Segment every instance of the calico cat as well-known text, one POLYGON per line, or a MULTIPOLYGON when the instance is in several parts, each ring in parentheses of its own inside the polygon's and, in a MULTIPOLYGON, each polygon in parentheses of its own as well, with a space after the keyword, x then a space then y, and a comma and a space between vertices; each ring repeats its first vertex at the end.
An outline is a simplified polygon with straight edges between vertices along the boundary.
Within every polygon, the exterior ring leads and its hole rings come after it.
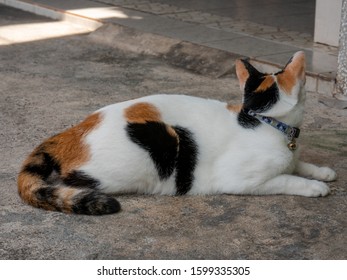
POLYGON ((336 173, 328 167, 319 167, 298 160, 298 152, 295 141, 300 131, 297 127, 301 124, 304 110, 305 94, 305 57, 303 52, 296 52, 282 71, 272 74, 264 74, 255 69, 247 60, 236 60, 236 72, 241 88, 244 92, 242 104, 237 106, 218 101, 183 95, 154 95, 107 106, 95 112, 79 124, 46 140, 35 149, 24 162, 18 177, 18 191, 22 199, 32 206, 69 213, 96 215, 114 213, 120 211, 120 203, 110 194, 121 193, 135 193, 173 195, 196 194, 238 194, 261 195, 279 194, 298 195, 310 197, 325 196, 329 193, 329 187, 321 181, 335 181, 336 173), (58 173, 64 184, 55 186, 46 183, 52 172, 58 173), (306 179, 299 176, 312 178, 306 179))

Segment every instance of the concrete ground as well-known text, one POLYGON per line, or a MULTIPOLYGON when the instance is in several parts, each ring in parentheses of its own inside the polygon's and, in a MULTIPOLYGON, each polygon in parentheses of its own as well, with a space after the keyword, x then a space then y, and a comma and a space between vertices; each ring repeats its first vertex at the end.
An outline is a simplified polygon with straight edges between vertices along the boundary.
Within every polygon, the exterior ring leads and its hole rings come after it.
MULTIPOLYGON (((347 193, 346 183, 347 153, 346 142, 347 138, 346 107, 344 103, 336 103, 332 97, 308 92, 306 117, 301 138, 302 158, 307 161, 332 167, 339 175, 338 180, 329 184, 333 192, 329 196, 322 198, 310 198, 290 196, 234 196, 230 195, 173 197, 159 196, 125 195, 118 197, 123 209, 119 214, 97 217, 70 215, 36 209, 22 203, 17 194, 16 177, 21 164, 26 155, 45 138, 73 125, 95 110, 107 104, 159 92, 188 94, 224 100, 240 100, 240 93, 235 76, 226 72, 220 79, 213 75, 204 75, 195 73, 209 73, 218 66, 212 59, 203 67, 192 64, 191 72, 167 63, 174 54, 167 52, 165 60, 117 49, 103 43, 102 32, 45 39, 43 30, 38 31, 43 37, 23 42, 7 29, 15 27, 19 28, 31 23, 53 23, 53 21, 0 6, 0 153, 2 159, 0 163, 0 259, 347 259, 346 231, 347 193)), ((34 33, 34 29, 18 34, 34 33)), ((84 31, 72 29, 73 34, 84 31)), ((123 36, 124 42, 131 37, 123 36)))

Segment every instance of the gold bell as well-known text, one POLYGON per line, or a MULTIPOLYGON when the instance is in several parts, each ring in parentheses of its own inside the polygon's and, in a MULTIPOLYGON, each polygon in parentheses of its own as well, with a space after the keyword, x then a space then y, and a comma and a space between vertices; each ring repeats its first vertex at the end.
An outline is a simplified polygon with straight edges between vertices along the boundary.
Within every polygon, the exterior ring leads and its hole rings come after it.
POLYGON ((289 145, 287 145, 290 150, 293 151, 297 149, 297 145, 295 141, 292 141, 287 144, 289 145))

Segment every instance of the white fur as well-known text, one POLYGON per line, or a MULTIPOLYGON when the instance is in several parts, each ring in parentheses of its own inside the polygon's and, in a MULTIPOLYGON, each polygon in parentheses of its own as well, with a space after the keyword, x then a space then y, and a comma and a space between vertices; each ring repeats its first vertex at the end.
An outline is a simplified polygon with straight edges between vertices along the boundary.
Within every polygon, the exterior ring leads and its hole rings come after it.
MULTIPOLYGON (((241 194, 289 194, 309 196, 326 195, 329 190, 326 184, 317 181, 300 178, 292 175, 282 175, 295 172, 299 174, 322 180, 334 180, 336 176, 332 169, 324 168, 317 172, 317 167, 300 162, 296 163, 297 151, 293 152, 287 148, 287 141, 281 133, 269 126, 262 125, 254 129, 246 129, 237 124, 237 113, 228 111, 225 103, 217 101, 182 95, 155 95, 108 106, 100 110, 104 119, 100 127, 88 135, 86 141, 89 145, 91 150, 91 161, 80 169, 99 180, 103 191, 112 193, 129 192, 164 194, 172 194, 176 193, 174 174, 166 181, 160 180, 152 160, 147 152, 136 144, 129 140, 124 129, 126 125, 123 115, 123 110, 135 102, 148 102, 156 106, 160 111, 163 121, 171 125, 180 125, 190 130, 193 134, 197 143, 199 152, 197 165, 194 174, 195 179, 189 194, 207 194, 218 193, 241 194)), ((295 110, 302 107, 294 106, 295 110)))

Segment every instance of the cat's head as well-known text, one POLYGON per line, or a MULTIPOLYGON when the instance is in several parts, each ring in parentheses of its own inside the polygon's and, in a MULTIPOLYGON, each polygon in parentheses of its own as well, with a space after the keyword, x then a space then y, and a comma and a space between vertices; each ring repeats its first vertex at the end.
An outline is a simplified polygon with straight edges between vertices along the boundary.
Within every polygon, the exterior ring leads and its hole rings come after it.
POLYGON ((244 91, 243 102, 243 109, 249 109, 267 116, 278 117, 284 116, 293 109, 296 105, 303 105, 305 98, 305 91, 304 87, 305 81, 305 56, 304 52, 300 51, 293 55, 283 70, 273 74, 261 73, 246 60, 236 60, 236 73, 240 84, 240 88, 244 91))

